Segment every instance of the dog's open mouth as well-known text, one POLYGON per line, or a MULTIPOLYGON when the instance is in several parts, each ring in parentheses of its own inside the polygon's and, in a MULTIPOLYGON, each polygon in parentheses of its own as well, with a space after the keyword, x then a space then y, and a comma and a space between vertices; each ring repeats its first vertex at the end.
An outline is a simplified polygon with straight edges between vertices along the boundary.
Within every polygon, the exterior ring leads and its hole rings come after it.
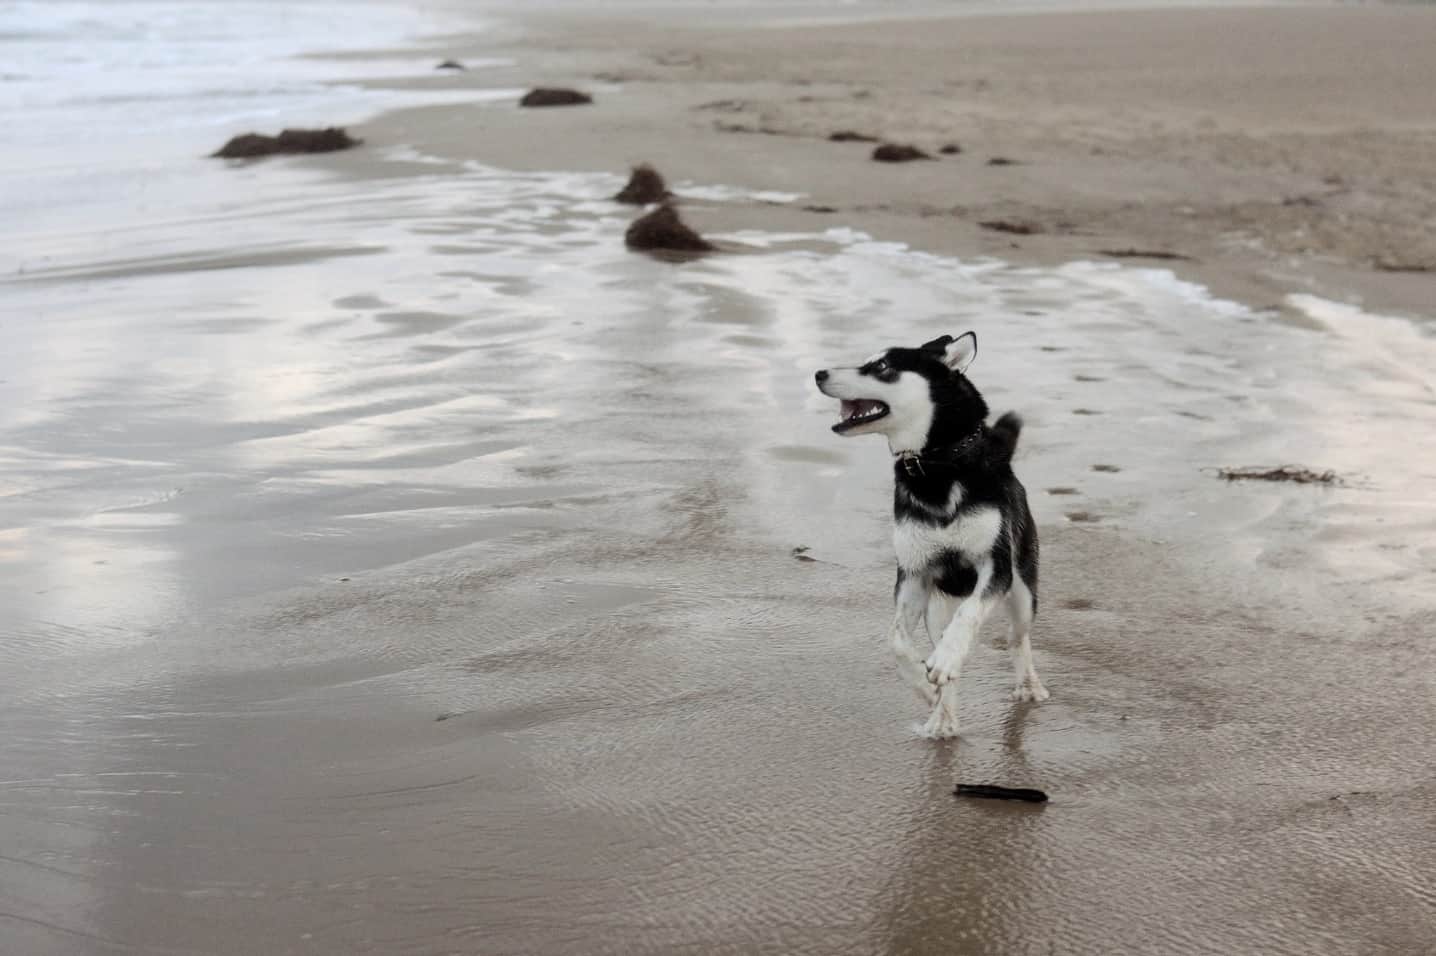
POLYGON ((864 399, 840 401, 840 422, 832 427, 835 432, 841 432, 880 419, 889 413, 889 407, 881 401, 864 399))

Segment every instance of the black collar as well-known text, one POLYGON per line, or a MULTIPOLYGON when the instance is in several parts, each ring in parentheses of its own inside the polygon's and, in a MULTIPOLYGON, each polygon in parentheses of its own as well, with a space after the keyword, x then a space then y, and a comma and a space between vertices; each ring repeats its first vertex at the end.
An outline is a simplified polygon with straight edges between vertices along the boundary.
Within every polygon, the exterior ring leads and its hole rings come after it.
POLYGON ((960 459, 982 438, 984 430, 980 425, 976 430, 957 442, 944 448, 925 448, 920 452, 908 450, 895 454, 895 463, 901 465, 909 476, 925 475, 925 467, 955 467, 960 459))

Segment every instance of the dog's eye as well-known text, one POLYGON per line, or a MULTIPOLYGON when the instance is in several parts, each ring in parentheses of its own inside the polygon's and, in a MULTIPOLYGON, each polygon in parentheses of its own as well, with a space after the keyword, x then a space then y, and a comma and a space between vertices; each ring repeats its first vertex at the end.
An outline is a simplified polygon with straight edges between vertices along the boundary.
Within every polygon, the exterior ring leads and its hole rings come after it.
POLYGON ((867 368, 868 374, 887 382, 893 381, 897 375, 896 370, 884 359, 871 363, 867 368))

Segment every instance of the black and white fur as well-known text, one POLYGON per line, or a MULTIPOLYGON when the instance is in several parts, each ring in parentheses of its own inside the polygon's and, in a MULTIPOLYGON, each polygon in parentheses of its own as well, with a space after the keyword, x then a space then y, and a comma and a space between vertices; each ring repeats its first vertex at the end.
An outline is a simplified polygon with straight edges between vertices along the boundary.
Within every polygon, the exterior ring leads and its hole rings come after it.
POLYGON ((988 405, 964 374, 976 354, 976 336, 971 331, 958 338, 943 336, 916 348, 890 348, 873 356, 859 367, 821 370, 815 374, 819 390, 841 401, 842 419, 832 430, 842 435, 884 434, 894 455, 894 543, 897 559, 896 610, 891 639, 901 673, 933 710, 922 731, 931 737, 957 736, 956 679, 984 621, 997 605, 1005 601, 1011 621, 1009 645, 1016 681, 1011 697, 1021 701, 1041 701, 1049 697, 1033 666, 1029 632, 1036 608, 1039 543, 1023 487, 1010 468, 1022 421, 1012 412, 987 425, 988 405), (922 657, 930 641, 934 650, 922 657))

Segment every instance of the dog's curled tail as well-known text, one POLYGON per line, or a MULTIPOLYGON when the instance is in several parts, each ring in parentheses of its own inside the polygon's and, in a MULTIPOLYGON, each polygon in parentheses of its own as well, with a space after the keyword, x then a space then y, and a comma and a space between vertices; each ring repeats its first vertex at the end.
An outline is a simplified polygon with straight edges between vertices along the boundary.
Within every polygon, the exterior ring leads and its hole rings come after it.
POLYGON ((1014 412, 1009 411, 998 418, 996 422, 990 427, 989 432, 993 440, 993 450, 996 456, 1002 460, 1009 460, 1015 451, 1023 423, 1021 417, 1014 412))

